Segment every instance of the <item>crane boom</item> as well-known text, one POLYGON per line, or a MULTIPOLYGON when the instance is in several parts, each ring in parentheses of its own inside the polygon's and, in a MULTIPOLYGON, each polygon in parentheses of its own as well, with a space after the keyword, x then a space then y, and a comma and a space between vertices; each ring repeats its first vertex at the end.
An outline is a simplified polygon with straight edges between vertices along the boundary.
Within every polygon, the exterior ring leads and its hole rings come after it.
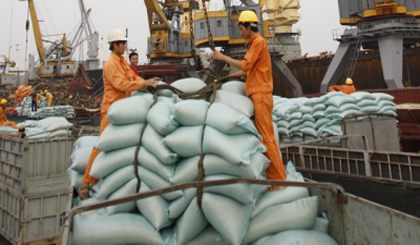
POLYGON ((31 18, 34 31, 34 35, 37 48, 40 60, 41 60, 41 62, 45 60, 45 56, 41 33, 39 23, 36 12, 34 4, 34 0, 28 0, 30 15, 31 13, 31 18))
POLYGON ((169 30, 171 27, 157 0, 145 0, 146 9, 147 9, 149 25, 149 29, 151 32, 157 30, 169 30), (158 18, 160 22, 161 23, 156 22, 158 21, 154 19, 154 17, 158 18))

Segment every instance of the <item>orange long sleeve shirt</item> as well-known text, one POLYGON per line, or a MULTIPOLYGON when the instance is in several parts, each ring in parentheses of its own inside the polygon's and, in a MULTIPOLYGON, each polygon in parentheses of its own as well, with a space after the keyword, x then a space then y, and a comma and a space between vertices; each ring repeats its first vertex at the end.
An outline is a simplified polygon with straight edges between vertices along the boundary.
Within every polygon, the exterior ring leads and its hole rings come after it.
POLYGON ((336 91, 340 91, 344 93, 345 94, 349 95, 355 92, 356 92, 356 90, 354 86, 355 85, 348 85, 344 84, 346 85, 335 85, 331 87, 330 87, 329 91, 331 92, 336 91))
POLYGON ((119 100, 127 97, 127 95, 131 93, 131 91, 143 88, 144 84, 144 80, 140 77, 135 75, 130 66, 123 57, 119 57, 112 53, 111 53, 110 57, 105 64, 103 69, 104 91, 104 96, 102 104, 102 109, 107 111, 111 104, 119 100))
POLYGON ((268 93, 272 93, 273 89, 273 83, 272 72, 271 59, 267 45, 265 40, 258 32, 249 42, 248 50, 245 56, 243 61, 241 61, 241 67, 242 71, 247 72, 246 88, 246 92, 248 96, 258 92, 268 93))
POLYGON ((42 99, 42 96, 39 92, 36 96, 36 106, 38 106, 38 105, 42 99))
POLYGON ((4 122, 7 121, 6 112, 5 108, 4 110, 3 107, 0 107, 0 122, 4 122))

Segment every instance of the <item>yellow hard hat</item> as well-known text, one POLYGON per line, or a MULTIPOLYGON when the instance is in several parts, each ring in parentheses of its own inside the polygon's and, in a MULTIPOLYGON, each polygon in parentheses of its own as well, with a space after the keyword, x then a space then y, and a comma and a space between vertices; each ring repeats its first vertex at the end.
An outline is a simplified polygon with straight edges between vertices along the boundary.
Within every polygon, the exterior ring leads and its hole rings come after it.
POLYGON ((345 82, 345 84, 349 85, 353 85, 353 80, 351 78, 347 78, 345 82))
POLYGON ((258 23, 259 21, 257 16, 255 12, 250 10, 244 10, 246 11, 242 11, 239 16, 238 23, 236 23, 236 27, 237 26, 242 22, 253 22, 258 23))
POLYGON ((48 90, 45 90, 44 93, 48 93, 48 90))
POLYGON ((0 104, 1 105, 8 103, 7 102, 7 100, 5 99, 1 99, 0 104))

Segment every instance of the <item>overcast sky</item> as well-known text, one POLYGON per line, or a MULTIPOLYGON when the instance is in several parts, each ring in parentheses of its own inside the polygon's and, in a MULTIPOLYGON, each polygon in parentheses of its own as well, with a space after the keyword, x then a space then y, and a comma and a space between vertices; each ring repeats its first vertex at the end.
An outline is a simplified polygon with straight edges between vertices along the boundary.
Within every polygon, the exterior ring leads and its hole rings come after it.
MULTIPOLYGON (((116 28, 129 29, 129 48, 136 48, 140 55, 140 62, 146 62, 147 37, 149 36, 147 13, 143 0, 84 0, 86 8, 92 8, 91 17, 93 23, 100 36, 100 60, 105 60, 110 56, 106 42, 106 37, 109 31, 116 28)), ((339 23, 338 5, 336 0, 300 0, 301 6, 299 12, 301 19, 294 27, 300 29, 302 33, 301 40, 302 54, 315 55, 323 51, 335 51, 338 45, 332 38, 332 30, 342 28, 339 23)), ((0 55, 10 55, 10 60, 16 60, 18 69, 25 69, 25 24, 27 17, 28 5, 27 1, 11 0, 0 0, 0 14, 1 18, 0 29, 0 55)), ((80 19, 78 0, 35 0, 38 18, 44 22, 40 24, 42 35, 50 35, 60 33, 67 33, 68 37, 80 19)), ((36 49, 32 26, 30 26, 28 44, 28 53, 36 53, 36 49)), ((212 4, 220 4, 217 0, 213 0, 212 4)))

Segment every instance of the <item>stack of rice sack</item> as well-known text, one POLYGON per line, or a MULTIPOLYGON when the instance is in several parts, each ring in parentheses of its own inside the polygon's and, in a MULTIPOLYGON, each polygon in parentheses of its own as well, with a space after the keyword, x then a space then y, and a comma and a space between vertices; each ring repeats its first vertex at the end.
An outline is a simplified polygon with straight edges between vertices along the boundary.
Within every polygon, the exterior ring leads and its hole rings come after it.
POLYGON ((16 108, 16 109, 21 116, 28 116, 32 118, 37 118, 56 117, 75 118, 75 111, 72 105, 65 105, 50 107, 48 107, 48 102, 44 96, 43 96, 41 101, 39 103, 39 109, 36 111, 32 111, 32 100, 31 96, 27 96, 29 97, 25 97, 21 103, 21 106, 16 108))
MULTIPOLYGON (((18 127, 25 126, 25 132, 28 139, 37 138, 65 137, 69 135, 70 133, 69 129, 74 125, 70 123, 63 117, 51 117, 38 121, 30 120, 17 124, 18 127), (50 131, 52 132, 45 132, 50 131)), ((18 133, 18 129, 10 127, 0 127, 0 133, 18 133)))
POLYGON ((384 93, 376 93, 360 92, 356 92, 351 95, 357 102, 358 107, 359 105, 361 113, 375 113, 387 115, 392 116, 397 116, 394 100, 394 97, 388 94, 384 93))
POLYGON ((41 101, 40 100, 38 106, 41 110, 41 108, 45 108, 48 107, 48 101, 45 96, 42 96, 41 101))
POLYGON ((90 156, 92 149, 96 144, 99 138, 98 136, 83 136, 78 139, 74 144, 72 153, 70 157, 71 165, 68 171, 70 182, 72 187, 76 190, 78 190, 80 186, 83 182, 83 178, 90 156))
POLYGON ((323 96, 311 98, 300 98, 288 99, 274 96, 273 120, 276 124, 282 142, 294 142, 305 141, 322 137, 342 135, 341 123, 343 119, 352 116, 353 120, 371 117, 396 116, 395 105, 392 101, 393 97, 390 95, 382 93, 357 92, 350 95, 343 94, 342 92, 330 92, 323 96), (360 115, 362 114, 373 114, 371 115, 360 115))
POLYGON ((29 117, 36 118, 41 118, 59 116, 57 117, 74 118, 75 116, 75 112, 73 106, 69 105, 62 105, 64 106, 46 107, 45 107, 33 112, 31 111, 28 115, 29 117))
POLYGON ((28 116, 32 111, 32 100, 31 96, 26 96, 22 101, 19 108, 18 106, 16 109, 19 113, 19 115, 24 116, 28 116))
POLYGON ((277 129, 280 136, 282 142, 298 141, 315 139, 317 136, 316 130, 314 128, 316 119, 312 116, 313 108, 313 99, 304 98, 300 98, 288 99, 274 96, 273 119, 277 126, 277 129))
POLYGON ((47 131, 51 131, 50 133, 51 137, 62 137, 69 136, 71 132, 70 133, 70 129, 73 125, 66 120, 66 118, 62 117, 49 117, 38 121, 37 126, 47 131))
MULTIPOLYGON (((253 114, 253 103, 245 94, 244 84, 239 82, 225 83, 217 93, 213 104, 201 99, 183 100, 172 94, 171 90, 161 91, 156 104, 152 105, 153 99, 152 95, 141 92, 132 97, 115 102, 108 111, 108 118, 111 123, 103 132, 95 146, 101 151, 93 164, 90 175, 101 180, 95 187, 96 197, 77 203, 80 205, 137 194, 138 181, 135 171, 137 171, 141 181, 140 193, 182 183, 196 181, 199 173, 198 166, 202 156, 204 171, 203 180, 213 180, 241 178, 266 179, 265 171, 270 161, 264 156, 265 148, 260 141, 260 136, 250 118, 253 114), (140 150, 136 150, 144 127, 140 150), (135 167, 135 156, 139 164, 135 167)), ((267 186, 243 184, 206 187, 203 190, 201 209, 198 202, 197 190, 193 188, 173 192, 136 201, 108 207, 92 213, 75 216, 72 244, 251 244, 264 237, 276 240, 273 235, 286 230, 304 229, 310 230, 315 226, 318 206, 317 197, 310 197, 307 188, 288 187, 281 191, 269 193, 265 193, 267 186)), ((201 80, 193 78, 179 80, 171 85, 185 92, 195 92, 206 85, 201 80)), ((297 173, 289 170, 288 179, 293 180, 304 181, 297 173)), ((327 236, 329 243, 322 244, 336 244, 330 237, 311 230, 316 236, 327 236)))

